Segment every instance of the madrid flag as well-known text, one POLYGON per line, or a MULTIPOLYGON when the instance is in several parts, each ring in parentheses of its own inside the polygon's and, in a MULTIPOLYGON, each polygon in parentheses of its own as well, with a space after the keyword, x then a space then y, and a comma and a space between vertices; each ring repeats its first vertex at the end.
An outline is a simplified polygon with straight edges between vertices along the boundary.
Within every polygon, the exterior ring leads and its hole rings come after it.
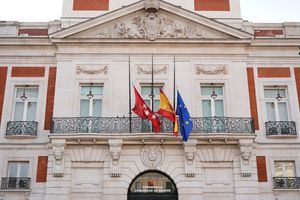
POLYGON ((134 86, 135 98, 136 100, 134 108, 132 110, 133 112, 143 119, 148 119, 152 124, 153 128, 156 133, 159 132, 160 132, 160 125, 161 125, 158 117, 147 105, 140 95, 135 87, 134 86))

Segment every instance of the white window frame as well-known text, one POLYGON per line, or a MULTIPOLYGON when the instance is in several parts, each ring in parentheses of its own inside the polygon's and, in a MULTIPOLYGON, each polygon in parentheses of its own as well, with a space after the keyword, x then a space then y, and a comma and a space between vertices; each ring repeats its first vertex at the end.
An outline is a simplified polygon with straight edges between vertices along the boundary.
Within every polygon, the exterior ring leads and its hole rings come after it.
POLYGON ((211 117, 216 117, 215 114, 215 101, 218 100, 222 100, 223 102, 223 107, 224 117, 226 116, 225 101, 225 86, 224 84, 216 83, 213 86, 209 84, 200 84, 201 103, 202 108, 201 106, 202 114, 201 114, 203 117, 203 100, 210 100, 211 104, 211 117), (210 96, 212 95, 202 95, 201 89, 203 88, 201 87, 222 87, 223 95, 216 95, 218 96, 214 99, 210 96))
MULTIPOLYGON (((28 86, 28 87, 24 85, 25 86, 15 86, 14 97, 13 107, 14 107, 12 115, 12 121, 14 121, 15 115, 16 103, 19 102, 24 103, 24 107, 22 121, 28 121, 27 119, 28 103, 31 102, 35 102, 36 104, 36 110, 34 122, 35 120, 36 122, 38 110, 38 102, 40 93, 40 89, 39 85, 32 85, 28 86), (26 90, 26 88, 37 88, 38 90, 37 98, 31 98, 27 97, 24 102, 20 97, 17 97, 17 90, 20 89, 24 89, 25 87, 25 92, 26 90)), ((26 92, 25 93, 26 96, 26 92)))
POLYGON ((15 177, 10 177, 13 178, 24 178, 29 177, 29 172, 30 168, 29 170, 30 164, 29 166, 29 161, 8 161, 8 168, 7 173, 9 177, 10 173, 10 164, 12 163, 16 163, 17 165, 17 176, 15 177), (20 176, 21 170, 21 164, 24 164, 25 162, 28 166, 27 165, 28 172, 27 170, 27 175, 26 177, 22 177, 20 176))
POLYGON ((100 83, 93 83, 93 85, 86 83, 82 83, 84 84, 80 84, 79 91, 79 115, 80 117, 81 105, 81 100, 89 100, 89 116, 87 117, 93 117, 93 101, 96 100, 101 100, 102 102, 102 110, 101 117, 103 112, 103 107, 104 89, 104 85, 100 83), (100 95, 96 95, 94 93, 92 98, 88 98, 87 95, 88 94, 81 95, 82 86, 83 87, 102 87, 102 89, 103 93, 100 95))
POLYGON ((297 177, 296 172, 296 165, 295 161, 287 160, 276 160, 275 159, 274 164, 275 177, 277 177, 276 174, 276 170, 275 166, 276 168, 276 163, 280 163, 281 164, 282 172, 283 176, 281 177, 288 177, 286 174, 286 168, 285 163, 292 163, 294 167, 294 177, 297 177))
POLYGON ((274 86, 264 86, 263 89, 264 104, 265 108, 265 113, 266 121, 271 121, 268 119, 267 108, 266 104, 269 103, 274 103, 275 108, 275 115, 276 121, 281 121, 280 118, 279 112, 278 103, 285 102, 287 107, 287 113, 288 121, 292 120, 291 119, 290 114, 289 103, 288 92, 288 88, 284 86, 280 86, 275 88, 274 86), (276 98, 276 96, 273 98, 266 98, 265 95, 265 90, 276 90, 277 92, 278 88, 280 90, 285 90, 285 95, 287 96, 280 101, 279 102, 276 98))
MULTIPOLYGON (((145 100, 144 101, 148 100, 147 101, 149 100, 150 102, 149 108, 152 109, 152 99, 151 97, 147 95, 142 95, 141 93, 141 97, 145 100)), ((150 84, 148 83, 142 83, 141 85, 140 83, 141 92, 142 94, 142 88, 145 87, 151 87, 151 82, 150 84)), ((156 83, 152 86, 162 88, 164 91, 164 85, 166 84, 162 83, 156 83)), ((160 100, 160 95, 155 95, 153 99, 155 101, 160 100)), ((154 112, 156 112, 155 110, 154 112)))

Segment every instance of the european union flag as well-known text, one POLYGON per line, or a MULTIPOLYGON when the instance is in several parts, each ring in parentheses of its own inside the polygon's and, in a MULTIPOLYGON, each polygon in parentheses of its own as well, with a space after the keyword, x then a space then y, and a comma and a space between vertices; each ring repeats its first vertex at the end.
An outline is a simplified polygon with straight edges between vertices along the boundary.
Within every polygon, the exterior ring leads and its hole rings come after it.
POLYGON ((177 93, 177 106, 176 113, 179 117, 180 130, 181 134, 183 137, 183 141, 187 142, 188 139, 192 130, 193 126, 193 124, 190 118, 190 117, 189 113, 187 109, 179 92, 178 90, 177 93))

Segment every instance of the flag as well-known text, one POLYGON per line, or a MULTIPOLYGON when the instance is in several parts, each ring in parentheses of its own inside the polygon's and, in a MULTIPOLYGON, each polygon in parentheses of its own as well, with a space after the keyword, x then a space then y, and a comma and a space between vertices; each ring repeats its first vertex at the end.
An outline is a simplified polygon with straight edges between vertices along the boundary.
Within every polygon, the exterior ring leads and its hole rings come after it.
POLYGON ((176 114, 173 108, 170 103, 168 98, 164 93, 162 89, 160 89, 160 107, 158 111, 156 113, 170 120, 170 121, 174 122, 174 127, 173 131, 176 137, 178 136, 178 124, 176 114))
POLYGON ((184 142, 187 142, 193 127, 193 124, 190 118, 190 117, 189 113, 187 109, 179 92, 178 90, 177 92, 177 107, 176 114, 178 115, 179 119, 180 131, 184 142))
POLYGON ((160 125, 161 125, 158 117, 147 105, 138 92, 134 86, 135 98, 136 100, 134 108, 131 110, 135 113, 140 117, 143 119, 148 119, 152 124, 153 128, 155 132, 160 132, 160 125))

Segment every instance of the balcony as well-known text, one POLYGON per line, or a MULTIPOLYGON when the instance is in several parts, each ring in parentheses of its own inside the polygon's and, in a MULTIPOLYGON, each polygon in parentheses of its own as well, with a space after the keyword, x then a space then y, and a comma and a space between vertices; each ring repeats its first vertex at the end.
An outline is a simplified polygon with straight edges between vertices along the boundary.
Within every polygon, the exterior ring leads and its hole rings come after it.
POLYGON ((266 125, 266 132, 267 136, 297 136, 296 126, 295 122, 287 121, 270 121, 265 123, 266 125))
POLYGON ((30 121, 10 121, 7 123, 6 136, 33 136, 33 137, 37 136, 37 132, 38 122, 30 121))
POLYGON ((31 179, 27 177, 22 178, 12 177, 4 177, 6 178, 2 178, 1 185, 1 189, 4 190, 26 190, 30 189, 30 181, 31 179))
POLYGON ((300 177, 277 177, 273 178, 274 185, 274 189, 300 189, 300 177))
MULTIPOLYGON (((151 132, 151 127, 148 121, 138 118, 131 118, 126 117, 122 118, 112 118, 108 117, 94 118, 85 118, 77 117, 69 118, 53 118, 52 123, 51 134, 63 134, 86 133, 140 133, 151 132)), ((195 135, 200 134, 222 133, 239 134, 243 133, 246 134, 252 134, 255 132, 252 118, 242 118, 220 117, 213 118, 192 118, 193 124, 193 129, 192 131, 195 135)), ((164 118, 161 118, 161 133, 173 133, 173 123, 168 120, 164 118)))

